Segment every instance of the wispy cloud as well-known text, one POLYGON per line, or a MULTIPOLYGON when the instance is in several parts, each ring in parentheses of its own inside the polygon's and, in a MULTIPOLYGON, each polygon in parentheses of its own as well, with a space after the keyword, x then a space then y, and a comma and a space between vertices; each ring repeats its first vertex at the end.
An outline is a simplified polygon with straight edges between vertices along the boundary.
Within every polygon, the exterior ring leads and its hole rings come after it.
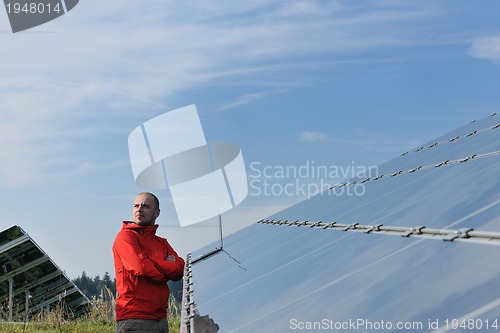
POLYGON ((356 138, 354 139, 350 138, 348 139, 331 136, 326 133, 317 131, 302 131, 299 136, 299 141, 309 143, 332 143, 339 144, 345 147, 352 147, 359 150, 372 151, 382 151, 387 149, 392 150, 395 148, 399 149, 412 148, 416 146, 419 142, 419 141, 415 139, 403 140, 400 138, 376 132, 369 132, 359 128, 355 128, 356 138))
POLYGON ((220 107, 221 112, 222 111, 234 108, 243 105, 250 103, 257 100, 263 99, 269 93, 263 92, 258 93, 246 94, 238 97, 235 101, 225 104, 220 107))
POLYGON ((328 141, 328 137, 325 133, 321 132, 309 131, 304 131, 300 133, 299 137, 299 141, 304 142, 324 142, 328 141))
POLYGON ((235 108, 239 106, 245 105, 260 100, 264 99, 269 96, 283 93, 288 91, 295 85, 289 84, 270 84, 274 89, 276 85, 281 86, 286 86, 283 88, 275 89, 267 91, 245 94, 237 97, 234 101, 224 104, 218 109, 221 111, 223 111, 235 108))
POLYGON ((343 138, 338 138, 334 137, 330 138, 331 141, 348 147, 352 147, 362 151, 369 151, 402 150, 414 147, 421 141, 413 138, 409 139, 403 139, 400 137, 374 131, 369 131, 359 128, 355 128, 354 131, 355 135, 355 139, 351 139, 347 140, 343 138))
MULTIPOLYGON (((228 0, 196 2, 150 1, 144 6, 117 0, 100 2, 82 2, 67 15, 25 33, 0 35, 2 46, 0 50, 0 111, 2 119, 0 127, 0 184, 14 187, 40 181, 58 165, 60 157, 74 153, 71 129, 78 129, 80 137, 87 128, 89 135, 96 134, 89 119, 112 117, 125 128, 137 126, 138 120, 169 107, 165 102, 192 88, 230 77, 267 73, 280 65, 281 81, 287 82, 286 68, 294 68, 304 63, 310 64, 312 55, 321 67, 322 55, 333 61, 338 53, 345 59, 345 53, 390 46, 410 44, 403 26, 413 22, 419 22, 435 15, 434 9, 425 5, 377 5, 348 5, 342 1, 277 1, 259 0, 235 4, 228 0)), ((258 92, 241 96, 223 106, 225 110, 267 97, 268 92, 258 92)), ((428 42, 428 33, 412 40, 418 44, 428 42)), ((277 81, 273 75, 261 76, 261 81, 277 81)), ((306 135, 305 140, 322 140, 320 136, 306 135)))
POLYGON ((482 59, 494 61, 500 61, 500 36, 494 36, 492 37, 485 37, 476 39, 472 44, 468 50, 469 55, 474 58, 482 59))

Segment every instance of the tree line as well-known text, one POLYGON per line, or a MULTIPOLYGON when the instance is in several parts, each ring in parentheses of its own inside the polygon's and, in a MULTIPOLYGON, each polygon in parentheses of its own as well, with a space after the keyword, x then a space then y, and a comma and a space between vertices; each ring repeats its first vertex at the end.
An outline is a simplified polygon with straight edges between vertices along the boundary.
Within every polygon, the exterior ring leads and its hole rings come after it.
MULTIPOLYGON (((89 298, 95 297, 99 297, 101 292, 104 287, 108 288, 112 293, 114 295, 116 295, 116 279, 112 280, 108 272, 105 272, 104 276, 97 275, 94 277, 89 277, 84 270, 80 276, 71 281, 89 298)), ((182 280, 178 281, 169 281, 168 283, 170 290, 170 294, 177 299, 176 300, 180 302, 182 298, 182 280)))

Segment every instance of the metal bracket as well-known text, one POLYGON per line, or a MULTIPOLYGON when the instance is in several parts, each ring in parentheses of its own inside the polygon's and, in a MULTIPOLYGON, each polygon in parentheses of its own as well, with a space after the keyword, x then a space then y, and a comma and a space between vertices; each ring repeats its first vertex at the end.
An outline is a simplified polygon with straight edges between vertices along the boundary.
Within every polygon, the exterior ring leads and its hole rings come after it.
POLYGON ((444 241, 448 241, 451 242, 456 239, 459 238, 465 239, 470 237, 468 233, 474 230, 471 228, 463 228, 458 230, 453 233, 448 235, 443 238, 444 241))
POLYGON ((342 229, 343 231, 347 231, 353 229, 351 230, 356 230, 356 226, 360 224, 358 223, 353 223, 355 224, 350 224, 350 225, 342 229))
POLYGON ((479 131, 476 130, 472 132, 471 132, 466 135, 466 137, 469 137, 477 133, 479 131))
POLYGON ((369 234, 374 231, 380 231, 380 227, 384 225, 382 224, 378 224, 374 226, 369 226, 369 228, 364 232, 367 234, 369 234))
POLYGON ((419 227, 415 227, 409 228, 411 229, 407 231, 402 234, 401 235, 401 236, 406 238, 412 235, 412 234, 421 235, 422 233, 422 229, 426 228, 424 227, 426 226, 417 226, 419 227))
POLYGON ((322 221, 319 221, 310 225, 311 228, 316 227, 318 227, 322 225, 322 221))
POLYGON ((334 228, 334 227, 336 223, 335 221, 334 221, 330 223, 325 225, 323 228, 324 229, 330 228, 334 228))

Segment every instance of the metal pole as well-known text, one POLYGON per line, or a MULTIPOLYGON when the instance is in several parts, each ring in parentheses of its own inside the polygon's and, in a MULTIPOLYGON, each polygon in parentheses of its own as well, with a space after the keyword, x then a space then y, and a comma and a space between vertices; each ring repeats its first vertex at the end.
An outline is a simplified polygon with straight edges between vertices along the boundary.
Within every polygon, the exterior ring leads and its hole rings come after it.
POLYGON ((26 290, 25 293, 25 322, 29 321, 28 320, 29 308, 29 304, 30 294, 29 290, 26 290))
POLYGON ((9 307, 8 321, 11 322, 12 322, 13 318, 13 292, 14 282, 12 278, 9 278, 9 303, 8 307, 9 307))
POLYGON ((221 214, 217 215, 219 216, 219 224, 220 240, 220 248, 223 249, 223 232, 222 225, 221 214))

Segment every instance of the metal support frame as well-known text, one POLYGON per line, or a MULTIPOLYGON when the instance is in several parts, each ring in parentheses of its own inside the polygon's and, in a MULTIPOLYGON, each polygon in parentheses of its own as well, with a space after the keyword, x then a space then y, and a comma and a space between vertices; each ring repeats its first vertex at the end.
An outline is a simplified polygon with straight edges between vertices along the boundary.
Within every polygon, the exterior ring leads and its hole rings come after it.
POLYGON ((3 275, 0 279, 0 283, 17 275, 25 272, 45 262, 51 260, 45 255, 44 255, 39 258, 32 261, 20 267, 13 270, 8 273, 3 275))
POLYGON ((8 320, 10 322, 12 322, 13 318, 13 296, 14 280, 11 278, 8 279, 9 285, 9 298, 8 309, 9 307, 8 320))
POLYGON ((25 322, 29 321, 28 320, 29 310, 30 298, 30 294, 29 290, 26 290, 25 293, 25 322))
POLYGON ((79 289, 21 227, 14 226, 0 233, 2 241, 0 245, 0 258, 2 262, 0 277, 0 282, 3 286, 2 299, 2 307, 0 307, 0 321, 28 321, 30 313, 53 304, 60 300, 64 301, 66 306, 74 312, 81 312, 85 303, 91 304, 90 300, 79 289), (64 298, 71 294, 70 300, 64 298))
POLYGON ((195 313, 196 310, 193 298, 193 293, 192 284, 193 286, 191 269, 192 263, 191 258, 191 254, 189 253, 186 258, 186 262, 184 270, 183 289, 182 309, 181 316, 181 333, 195 333, 194 321, 195 313))
POLYGON ((335 222, 312 222, 306 221, 300 222, 296 221, 290 222, 287 220, 262 219, 257 223, 284 226, 296 226, 300 227, 307 226, 312 228, 331 229, 338 229, 344 231, 360 231, 366 234, 382 234, 399 235, 404 238, 417 237, 425 237, 431 239, 438 239, 449 242, 458 241, 463 241, 500 246, 500 232, 480 231, 476 231, 471 228, 464 228, 457 230, 429 228, 422 226, 411 227, 399 226, 385 226, 381 224, 373 225, 362 225, 358 223, 350 224, 342 224, 335 222))
POLYGON ((219 246, 217 247, 213 250, 209 252, 205 253, 198 257, 190 261, 192 265, 193 264, 194 264, 201 261, 206 259, 218 253, 223 251, 223 236, 222 221, 220 213, 218 216, 219 224, 219 238, 220 236, 219 242, 219 246))

